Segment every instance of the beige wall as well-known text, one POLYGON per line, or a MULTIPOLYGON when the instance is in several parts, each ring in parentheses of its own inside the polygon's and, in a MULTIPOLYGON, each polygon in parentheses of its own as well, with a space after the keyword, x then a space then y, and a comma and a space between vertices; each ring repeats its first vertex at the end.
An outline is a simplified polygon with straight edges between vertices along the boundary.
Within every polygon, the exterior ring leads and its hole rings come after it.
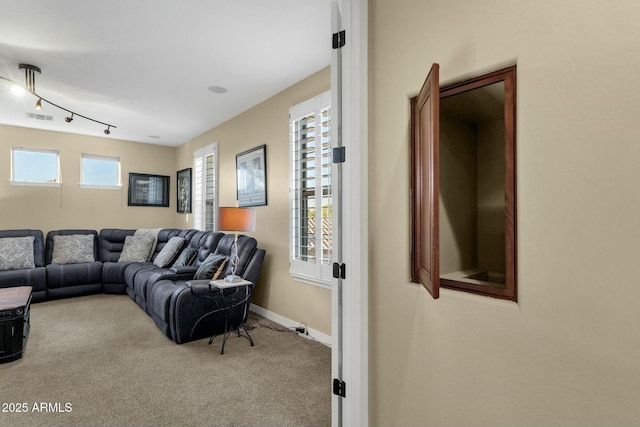
MULTIPOLYGON (((329 335, 331 331, 331 295, 329 290, 293 281, 288 270, 288 219, 289 193, 288 170, 289 142, 288 116, 289 108, 330 89, 330 69, 326 68, 234 118, 179 147, 177 155, 179 168, 191 167, 193 150, 218 142, 219 152, 219 196, 220 206, 235 206, 236 200, 235 167, 235 154, 266 143, 267 161, 267 184, 268 206, 256 207, 257 219, 256 232, 252 234, 258 241, 260 247, 266 249, 267 254, 253 302, 266 309, 329 335)), ((186 222, 193 223, 192 215, 177 215, 176 226, 184 227, 186 222)))
POLYGON ((0 229, 32 228, 46 231, 67 228, 86 228, 91 229, 112 228, 174 227, 175 223, 176 199, 175 194, 176 148, 110 139, 0 125, 0 229), (38 149, 59 150, 62 187, 47 187, 10 185, 11 169, 11 149, 15 146, 38 149), (169 175, 171 180, 170 208, 151 207, 127 207, 128 176, 129 172, 169 175), (120 157, 123 185, 122 190, 109 190, 79 188, 82 153, 120 157))
POLYGON ((640 385, 640 288, 637 274, 640 207, 640 145, 638 139, 640 48, 640 2, 633 0, 616 1, 425 0, 370 0, 370 10, 370 269, 370 424, 380 426, 439 426, 640 425, 639 395, 640 385), (409 168, 409 98, 418 92, 433 61, 441 64, 441 81, 447 83, 517 62, 518 304, 445 289, 436 301, 419 285, 410 283, 409 168), (397 241, 389 246, 388 236, 397 241))

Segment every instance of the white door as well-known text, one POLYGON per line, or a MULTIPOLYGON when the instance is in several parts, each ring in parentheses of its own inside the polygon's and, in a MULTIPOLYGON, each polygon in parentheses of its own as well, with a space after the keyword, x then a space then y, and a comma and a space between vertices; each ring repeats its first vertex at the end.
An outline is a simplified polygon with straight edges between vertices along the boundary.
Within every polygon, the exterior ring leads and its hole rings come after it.
POLYGON ((332 109, 334 146, 345 148, 345 162, 334 166, 339 210, 334 216, 336 220, 334 238, 335 261, 345 266, 344 279, 335 279, 332 288, 332 371, 334 380, 344 381, 344 397, 334 394, 332 399, 332 426, 368 426, 368 208, 367 103, 367 0, 332 0, 332 33, 338 33, 344 29, 345 46, 332 51, 332 109))
MULTIPOLYGON (((332 23, 333 45, 331 64, 332 122, 332 145, 336 150, 343 146, 342 135, 342 50, 337 45, 342 29, 342 19, 339 2, 332 0, 332 23)), ((343 381, 343 315, 342 294, 343 280, 335 277, 332 287, 332 382, 343 381)), ((342 163, 335 163, 335 158, 332 170, 332 191, 334 199, 338 203, 334 203, 333 228, 333 259, 335 263, 342 264, 342 209, 342 163)), ((332 427, 343 426, 343 396, 336 394, 336 384, 333 385, 332 403, 332 427)))

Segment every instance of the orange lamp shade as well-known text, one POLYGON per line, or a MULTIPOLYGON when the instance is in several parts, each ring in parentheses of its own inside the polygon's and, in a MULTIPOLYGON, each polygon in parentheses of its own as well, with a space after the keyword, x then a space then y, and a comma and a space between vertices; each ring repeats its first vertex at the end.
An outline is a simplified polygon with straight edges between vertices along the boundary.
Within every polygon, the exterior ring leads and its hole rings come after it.
POLYGON ((234 231, 251 232, 255 231, 256 217, 256 212, 254 209, 234 207, 220 207, 218 213, 219 230, 224 231, 234 231))

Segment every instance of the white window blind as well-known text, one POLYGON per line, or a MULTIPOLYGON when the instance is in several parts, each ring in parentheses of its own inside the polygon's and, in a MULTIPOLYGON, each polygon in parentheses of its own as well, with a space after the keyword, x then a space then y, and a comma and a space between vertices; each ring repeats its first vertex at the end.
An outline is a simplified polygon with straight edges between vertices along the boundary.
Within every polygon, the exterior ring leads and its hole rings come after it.
POLYGON ((331 102, 330 91, 291 108, 290 115, 290 271, 293 276, 303 281, 314 284, 327 285, 331 283, 331 274, 333 239, 332 229, 334 202, 332 195, 331 178, 332 167, 331 156, 331 102))
POLYGON ((217 154, 217 143, 194 151, 194 166, 193 164, 194 175, 193 208, 194 218, 194 228, 205 231, 212 231, 216 229, 217 195, 217 167, 218 163, 217 154))

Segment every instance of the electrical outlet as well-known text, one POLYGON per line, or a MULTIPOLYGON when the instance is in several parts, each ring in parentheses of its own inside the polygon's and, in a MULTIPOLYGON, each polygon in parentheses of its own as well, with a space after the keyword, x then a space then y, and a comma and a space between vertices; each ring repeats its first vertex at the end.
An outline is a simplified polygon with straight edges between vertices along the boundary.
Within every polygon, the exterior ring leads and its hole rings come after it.
POLYGON ((305 331, 305 333, 298 333, 297 335, 301 337, 305 338, 312 341, 315 341, 315 338, 312 336, 308 334, 309 333, 305 331))
POLYGON ((295 329, 298 334, 308 335, 308 333, 305 327, 303 326, 298 326, 300 327, 296 327, 295 329))

